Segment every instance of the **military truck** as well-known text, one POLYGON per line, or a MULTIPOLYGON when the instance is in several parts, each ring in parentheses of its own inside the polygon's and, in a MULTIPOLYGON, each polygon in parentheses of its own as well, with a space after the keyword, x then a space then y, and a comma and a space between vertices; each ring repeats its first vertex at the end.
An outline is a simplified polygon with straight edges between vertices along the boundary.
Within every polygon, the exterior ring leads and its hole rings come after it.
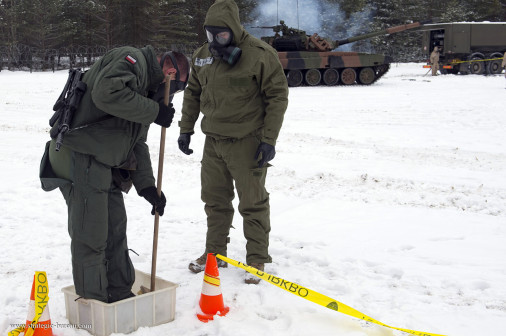
POLYGON ((433 50, 437 46, 440 51, 440 68, 442 73, 460 74, 498 74, 502 72, 501 64, 504 53, 506 50, 506 22, 499 22, 495 23, 489 22, 472 23, 468 22, 455 22, 453 23, 447 23, 429 24, 425 25, 419 29, 423 33, 422 40, 422 46, 424 53, 428 56, 433 50))
POLYGON ((272 29, 276 35, 260 37, 262 40, 276 49, 287 78, 289 86, 294 87, 304 84, 309 86, 322 85, 334 85, 339 84, 350 85, 354 84, 369 85, 381 78, 388 70, 392 61, 391 57, 382 55, 356 52, 331 51, 339 46, 380 35, 387 35, 411 29, 419 28, 422 24, 420 22, 388 28, 380 31, 335 41, 323 38, 316 33, 308 36, 305 31, 289 27, 281 20, 279 25, 263 27, 251 27, 255 28, 265 28, 272 29))

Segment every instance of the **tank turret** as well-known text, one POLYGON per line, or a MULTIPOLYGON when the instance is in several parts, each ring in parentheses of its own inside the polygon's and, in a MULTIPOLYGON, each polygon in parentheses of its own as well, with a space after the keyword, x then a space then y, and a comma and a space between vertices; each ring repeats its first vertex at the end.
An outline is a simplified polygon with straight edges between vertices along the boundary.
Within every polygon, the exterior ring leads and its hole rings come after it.
POLYGON ((307 50, 307 36, 305 31, 293 28, 287 26, 283 20, 281 20, 279 25, 271 26, 263 26, 251 27, 254 28, 271 29, 275 32, 275 36, 269 36, 261 37, 261 40, 269 44, 279 51, 290 51, 307 50))

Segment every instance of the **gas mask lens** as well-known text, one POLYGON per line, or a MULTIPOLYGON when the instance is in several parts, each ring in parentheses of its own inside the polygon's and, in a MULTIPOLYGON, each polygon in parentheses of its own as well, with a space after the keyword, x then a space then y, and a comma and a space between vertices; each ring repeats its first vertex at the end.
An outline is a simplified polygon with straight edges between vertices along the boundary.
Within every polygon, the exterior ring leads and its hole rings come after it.
POLYGON ((227 45, 230 43, 230 39, 231 35, 230 32, 226 31, 222 32, 221 32, 215 35, 216 42, 217 42, 222 45, 227 45))
POLYGON ((213 42, 222 46, 226 46, 230 44, 232 40, 232 34, 231 30, 225 27, 216 27, 208 26, 205 28, 207 37, 209 43, 213 43, 213 42))
POLYGON ((214 37, 212 33, 206 29, 206 33, 207 37, 209 43, 212 43, 214 39, 214 37))

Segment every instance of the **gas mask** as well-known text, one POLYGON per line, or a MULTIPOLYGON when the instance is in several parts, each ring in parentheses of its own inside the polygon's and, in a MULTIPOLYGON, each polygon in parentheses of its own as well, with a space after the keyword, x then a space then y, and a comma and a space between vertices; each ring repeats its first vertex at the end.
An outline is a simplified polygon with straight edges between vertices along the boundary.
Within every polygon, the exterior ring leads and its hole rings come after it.
POLYGON ((232 65, 236 64, 242 54, 242 50, 239 48, 231 45, 233 38, 233 32, 227 27, 205 26, 206 35, 209 43, 209 50, 213 56, 218 58, 221 57, 229 64, 232 65))
MULTIPOLYGON (((176 79, 170 81, 169 102, 172 102, 173 96, 177 93, 184 90, 187 84, 188 74, 186 74, 186 81, 180 81, 180 70, 176 58, 176 54, 180 54, 180 57, 186 57, 179 53, 171 51, 172 52, 167 52, 163 54, 160 60, 160 65, 162 69, 164 64, 167 57, 169 57, 173 65, 176 70, 176 79)), ((161 83, 158 88, 156 92, 151 92, 148 96, 148 98, 152 99, 158 102, 163 101, 165 92, 165 83, 161 83)))

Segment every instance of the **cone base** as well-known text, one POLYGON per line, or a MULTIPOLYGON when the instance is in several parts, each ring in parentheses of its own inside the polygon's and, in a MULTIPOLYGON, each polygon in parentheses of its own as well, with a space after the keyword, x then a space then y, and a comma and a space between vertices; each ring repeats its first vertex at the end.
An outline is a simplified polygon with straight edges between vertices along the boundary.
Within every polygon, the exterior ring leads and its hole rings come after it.
MULTIPOLYGON (((53 336, 51 320, 46 320, 48 321, 39 321, 35 327, 35 328, 32 335, 35 336, 53 336)), ((29 328, 28 327, 31 323, 32 322, 27 320, 26 322, 26 326, 24 332, 25 336, 26 335, 29 328)))
POLYGON ((214 319, 214 315, 224 316, 229 312, 230 308, 228 307, 224 307, 222 311, 218 311, 216 314, 212 314, 198 313, 196 315, 199 320, 206 323, 210 320, 212 320, 214 319))

